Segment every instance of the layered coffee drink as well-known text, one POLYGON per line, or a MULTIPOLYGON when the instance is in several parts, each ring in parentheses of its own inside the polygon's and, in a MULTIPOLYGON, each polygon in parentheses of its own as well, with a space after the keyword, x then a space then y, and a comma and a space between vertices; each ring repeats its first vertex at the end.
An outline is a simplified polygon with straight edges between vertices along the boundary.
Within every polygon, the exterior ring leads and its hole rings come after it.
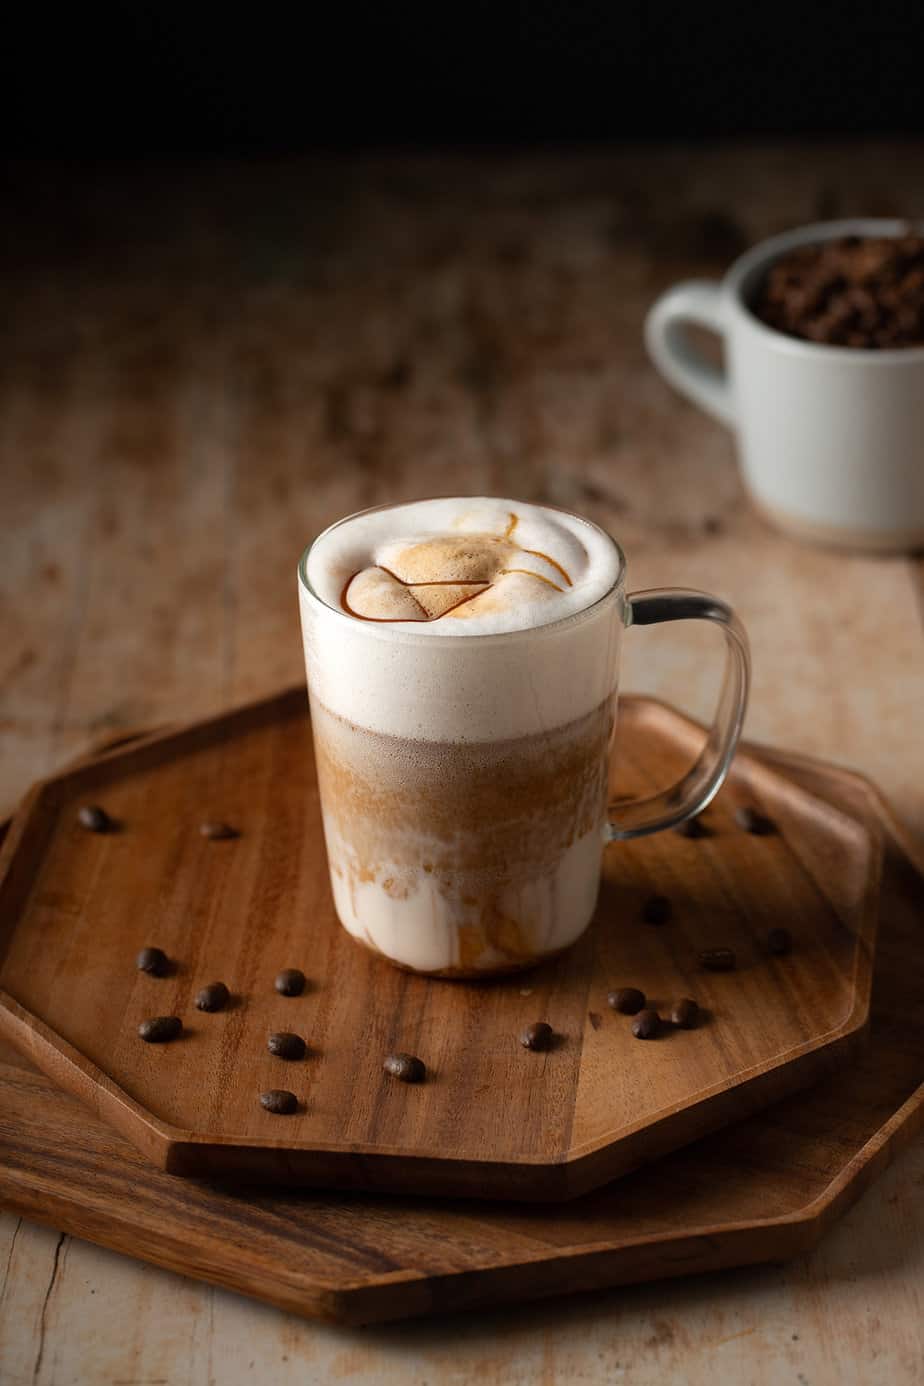
POLYGON ((614 724, 618 646, 623 625, 622 558, 614 542, 597 527, 565 512, 503 500, 458 498, 400 505, 363 513, 332 527, 314 543, 301 566, 300 600, 321 802, 335 905, 342 924, 357 940, 402 966, 424 973, 469 976, 520 968, 567 947, 586 927, 595 907, 605 833, 609 754, 614 724))

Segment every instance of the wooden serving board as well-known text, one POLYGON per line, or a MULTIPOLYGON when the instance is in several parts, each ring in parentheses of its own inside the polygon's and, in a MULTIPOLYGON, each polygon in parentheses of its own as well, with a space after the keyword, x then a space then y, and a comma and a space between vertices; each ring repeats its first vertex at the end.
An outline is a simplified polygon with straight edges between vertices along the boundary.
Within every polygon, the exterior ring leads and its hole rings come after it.
MULTIPOLYGON (((747 752, 738 756, 729 785, 706 816, 711 835, 694 841, 671 832, 607 850, 599 910, 587 935, 560 960, 514 978, 468 985, 412 977, 358 948, 337 924, 330 900, 304 694, 298 691, 91 759, 36 788, 13 823, 0 865, 0 1031, 167 1172, 426 1194, 536 1200, 574 1197, 806 1085, 856 1055, 867 1024, 881 857, 880 829, 870 816, 808 792, 747 752), (704 1024, 643 1044, 605 1003, 611 987, 636 984, 665 1012, 675 998, 692 995, 705 1010, 704 1024), (418 1053, 428 1065, 428 1082, 411 1088, 383 1075, 382 1060, 393 1049, 418 1053), (138 1021, 155 1014, 179 1014, 186 1032, 176 1043, 148 1047, 137 1036, 138 1021), (266 1035, 277 1028, 300 1032, 311 1046, 305 1061, 287 1064, 267 1053, 266 1035), (229 984, 235 1002, 225 1013, 203 1014, 192 1005, 198 987, 219 978, 229 984), (135 970, 135 954, 154 943, 178 961, 174 976, 155 979, 135 970), (517 1040, 525 1024, 548 1019, 560 1040, 549 1054, 528 1053, 517 1040), (100 801, 121 826, 115 833, 90 834, 76 824, 77 806, 100 801), (778 832, 757 838, 735 825, 734 809, 755 803, 776 821, 778 832), (297 1092, 298 1115, 274 1118, 259 1105, 258 1093, 274 1086, 297 1092), (272 988, 282 966, 302 966, 312 983, 303 998, 283 999, 272 988), (717 975, 698 968, 699 949, 720 945, 736 949, 738 970, 717 975), (655 891, 673 900, 674 918, 660 927, 641 923, 642 903, 655 891), (782 923, 796 938, 791 957, 768 956, 766 932, 782 923), (197 829, 206 818, 226 820, 241 831, 234 841, 205 841, 197 829)), ((661 704, 627 699, 622 706, 614 794, 647 792, 678 777, 697 751, 703 731, 661 704)))
POLYGON ((776 766, 796 782, 850 813, 881 812, 886 841, 870 1045, 857 1064, 814 1087, 565 1206, 533 1206, 248 1190, 177 1179, 153 1168, 130 1144, 0 1040, 0 1204, 12 1211, 170 1269, 254 1296, 298 1313, 357 1323, 469 1308, 782 1259, 806 1252, 924 1124, 924 876, 866 781, 806 760, 775 758, 776 766))

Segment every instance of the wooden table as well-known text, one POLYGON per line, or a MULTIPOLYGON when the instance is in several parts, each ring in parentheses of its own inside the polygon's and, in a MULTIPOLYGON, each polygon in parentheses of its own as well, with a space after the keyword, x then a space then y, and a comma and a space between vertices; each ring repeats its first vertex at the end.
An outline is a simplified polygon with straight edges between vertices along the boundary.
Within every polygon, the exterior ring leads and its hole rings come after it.
MULTIPOLYGON (((361 506, 435 492, 507 494, 575 507, 612 529, 629 553, 631 587, 678 583, 713 589, 735 602, 751 633, 756 675, 748 734, 860 768, 879 781, 907 823, 924 837, 924 797, 919 730, 924 691, 920 560, 852 558, 798 546, 764 527, 747 505, 726 434, 670 392, 644 358, 642 315, 657 293, 681 275, 716 276, 743 245, 790 225, 836 214, 924 215, 924 146, 662 148, 568 154, 332 159, 154 168, 13 170, 0 322, 0 577, 0 807, 11 807, 30 781, 107 734, 207 714, 300 677, 294 566, 305 541, 331 520, 361 506)), ((0 1374, 6 1386, 22 1383, 398 1383, 673 1382, 826 1383, 921 1380, 924 1347, 924 1146, 920 1142, 868 1193, 813 1256, 793 1264, 659 1284, 473 1317, 352 1332, 307 1323, 8 1217, 0 1220, 0 1374)), ((715 694, 709 632, 673 629, 630 636, 625 686, 658 693, 705 715, 715 694)))

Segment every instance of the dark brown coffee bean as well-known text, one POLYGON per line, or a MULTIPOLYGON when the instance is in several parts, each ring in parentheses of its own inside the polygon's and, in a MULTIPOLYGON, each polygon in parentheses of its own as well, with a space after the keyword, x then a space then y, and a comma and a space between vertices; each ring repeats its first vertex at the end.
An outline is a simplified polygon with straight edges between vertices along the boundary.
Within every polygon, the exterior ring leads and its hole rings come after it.
POLYGON ((145 947, 138 954, 136 960, 137 969, 153 976, 163 976, 167 974, 170 968, 169 959, 162 949, 155 947, 145 947))
POLYGON ((138 1035, 147 1043, 162 1043, 171 1041, 177 1038, 182 1032, 182 1023, 179 1017, 173 1016, 160 1016, 143 1021, 138 1027, 138 1035))
POLYGON ((384 1070, 391 1076, 405 1083, 422 1083, 426 1076, 426 1066, 420 1058, 406 1053, 396 1053, 386 1057, 383 1063, 384 1070))
POLYGON ((611 1008, 623 1014, 630 1015, 636 1014, 645 1007, 646 1001, 644 993, 637 988, 629 987, 607 993, 607 1002, 611 1008))
POLYGON ((792 936, 786 928, 779 927, 769 930, 767 937, 767 948, 772 955, 782 956, 790 953, 792 948, 792 936))
POLYGON ((699 1022, 699 1007, 696 1001, 690 998, 684 998, 674 1004, 671 1013, 671 1023, 677 1027, 685 1029, 693 1029, 699 1022))
POLYGON ((676 827, 675 831, 680 835, 690 839, 698 839, 710 836, 711 831, 698 815, 685 820, 676 827))
POLYGON ((281 971, 275 978, 274 985, 277 992, 288 997, 295 997, 302 993, 306 984, 305 974, 297 968, 288 968, 281 971))
POLYGON ((213 1012, 223 1010, 227 1005, 231 995, 227 987, 222 981, 217 981, 204 987, 196 994, 195 1005, 200 1011, 213 1012))
POLYGON ((281 1115, 293 1114, 297 1109, 298 1104, 296 1096, 291 1091, 274 1089, 262 1093, 259 1100, 263 1108, 272 1114, 281 1115))
POLYGON ((205 821, 200 824, 199 830, 201 835, 210 840, 226 840, 238 837, 238 833, 233 827, 226 823, 218 821, 205 821))
POLYGON ((699 955, 699 963, 701 967, 713 971, 726 971, 733 970, 736 966, 736 956, 733 950, 726 948, 715 948, 701 951, 699 955))
POLYGON ((776 826, 773 820, 752 807, 745 806, 738 809, 735 814, 735 820, 739 827, 750 834, 759 836, 772 835, 776 830, 776 826))
POLYGON ((659 1013, 654 1008, 645 1008, 639 1012, 632 1023, 632 1031, 636 1038, 646 1040, 657 1037, 661 1027, 661 1019, 659 1013))
POLYGON ((547 1022, 536 1022, 526 1027, 520 1037, 520 1043, 526 1048, 533 1051, 544 1051, 550 1048, 554 1037, 552 1028, 547 1022))
POLYGON ((303 1038, 296 1034, 289 1032, 274 1032, 268 1037, 267 1046, 270 1053, 275 1056, 285 1060, 299 1060, 305 1057, 307 1047, 303 1038))
POLYGON ((111 818, 103 808, 97 805, 84 805, 79 810, 77 816, 79 824, 88 831, 96 833, 104 833, 110 830, 113 825, 111 818))
POLYGON ((651 897, 644 903, 642 911, 642 918, 644 922, 660 925, 670 920, 672 916, 672 906, 670 900, 663 896, 656 895, 651 897))

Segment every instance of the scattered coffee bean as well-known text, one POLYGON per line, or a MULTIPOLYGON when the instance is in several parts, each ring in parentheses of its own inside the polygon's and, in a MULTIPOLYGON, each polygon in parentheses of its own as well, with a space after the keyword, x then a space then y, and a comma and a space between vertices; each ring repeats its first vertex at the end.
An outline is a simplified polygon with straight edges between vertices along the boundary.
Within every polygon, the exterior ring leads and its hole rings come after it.
POLYGON ((296 1096, 291 1091, 274 1089, 263 1092, 260 1096, 261 1106, 270 1113, 280 1115, 287 1115, 296 1112, 298 1104, 296 1096))
POLYGON ((137 969, 153 976, 163 976, 167 974, 170 968, 169 959, 162 949, 155 947, 145 947, 138 954, 136 960, 137 969))
POLYGON ((769 931, 767 937, 767 949, 772 954, 778 956, 789 954, 792 948, 792 936, 786 928, 778 927, 769 931))
POLYGON ((736 956, 733 950, 726 948, 717 948, 700 951, 698 960, 701 967, 713 971, 726 971, 733 970, 736 965, 736 956))
POLYGON ((533 1051, 541 1051, 548 1050, 551 1046, 553 1038, 553 1029, 547 1022, 536 1022, 526 1027, 520 1037, 520 1043, 526 1048, 533 1051))
POLYGON ((200 824, 199 832, 202 836, 210 840, 226 840, 238 837, 238 833, 233 827, 226 823, 218 821, 205 821, 200 824))
POLYGON ((383 1070, 398 1080, 407 1083, 422 1083, 426 1076, 426 1066, 420 1058, 406 1053, 396 1053, 386 1057, 383 1063, 383 1070))
POLYGON ((627 987, 608 993, 607 1002, 611 1008, 623 1014, 630 1015, 636 1014, 645 1007, 646 1001, 644 993, 637 988, 627 987))
POLYGON ((214 1012, 222 1010, 227 1006, 230 996, 227 986, 223 982, 217 981, 204 987, 196 994, 195 1003, 197 1009, 207 1012, 214 1012))
POLYGON ((268 1037, 267 1046, 270 1053, 275 1056, 285 1060, 299 1060, 305 1057, 307 1047, 303 1038, 296 1034, 289 1032, 274 1032, 268 1037))
POLYGON ((674 1026, 685 1029, 694 1029, 699 1022, 699 1007, 695 999, 685 998, 675 1003, 671 1012, 671 1021, 674 1026))
POLYGON ((175 1016, 160 1016, 143 1021, 138 1027, 138 1033, 142 1040, 149 1043, 162 1043, 172 1041, 180 1035, 183 1027, 180 1018, 175 1016))
POLYGON ((659 1013, 654 1008, 645 1008, 638 1013, 632 1023, 632 1031, 636 1038, 647 1040, 657 1036, 661 1027, 661 1019, 659 1013))
POLYGON ((776 830, 776 826, 772 819, 755 809, 744 805, 735 812, 735 820, 739 827, 750 834, 758 836, 772 835, 776 830))
POLYGON ((711 835, 710 830, 698 815, 685 820, 674 829, 680 835, 692 839, 700 839, 711 835))
POLYGON ((275 978, 274 985, 277 992, 284 996, 291 997, 299 996, 304 990, 306 983, 305 973, 296 968, 288 968, 281 971, 275 978))
POLYGON ((649 898, 645 903, 642 910, 642 918, 644 922, 655 924, 662 924, 670 920, 672 916, 672 906, 670 901, 667 897, 656 895, 649 898))
POLYGON ((98 833, 104 833, 110 830, 113 825, 111 818, 103 808, 97 805, 84 805, 79 810, 77 816, 79 824, 88 831, 98 833))

